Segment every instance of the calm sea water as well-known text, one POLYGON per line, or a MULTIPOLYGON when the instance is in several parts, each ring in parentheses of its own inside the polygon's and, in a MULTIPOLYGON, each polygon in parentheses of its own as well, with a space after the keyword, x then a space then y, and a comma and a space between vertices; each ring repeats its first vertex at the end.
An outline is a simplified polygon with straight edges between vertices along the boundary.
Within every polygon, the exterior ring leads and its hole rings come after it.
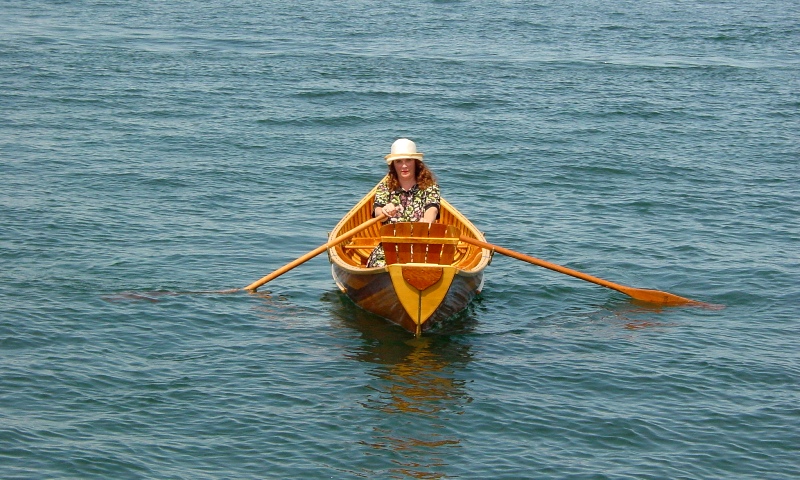
POLYGON ((788 479, 800 476, 800 7, 796 1, 521 1, 303 2, 205 1, 157 2, 5 0, 0 9, 0 477, 5 478, 687 478, 788 479), (382 157, 400 135, 416 140, 449 200, 483 230, 490 242, 623 284, 664 290, 725 308, 654 308, 595 285, 497 255, 487 271, 485 291, 467 311, 420 340, 354 307, 336 291, 324 254, 267 285, 257 294, 213 292, 246 285, 324 243, 335 222, 385 173, 382 157))

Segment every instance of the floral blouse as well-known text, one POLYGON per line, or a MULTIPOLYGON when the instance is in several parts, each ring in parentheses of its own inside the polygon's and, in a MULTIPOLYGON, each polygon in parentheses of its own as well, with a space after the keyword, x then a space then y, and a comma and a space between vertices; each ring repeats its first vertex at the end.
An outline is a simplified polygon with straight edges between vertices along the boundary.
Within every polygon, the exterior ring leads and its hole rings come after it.
POLYGON ((440 210, 441 196, 438 184, 435 184, 421 191, 416 184, 410 190, 406 191, 401 188, 391 192, 384 180, 378 186, 374 201, 373 209, 392 203, 400 208, 400 215, 389 219, 390 223, 405 222, 414 222, 421 221, 426 210, 431 207, 435 207, 440 210))
MULTIPOLYGON (((392 203, 400 208, 401 212, 399 216, 392 217, 387 221, 391 223, 421 221, 426 210, 431 207, 435 207, 440 210, 441 196, 439 186, 435 184, 423 190, 414 185, 410 190, 406 191, 400 188, 394 191, 390 191, 384 180, 378 185, 374 201, 373 212, 377 208, 392 203)), ((386 265, 383 246, 379 244, 373 251, 367 261, 367 267, 381 267, 386 265)))

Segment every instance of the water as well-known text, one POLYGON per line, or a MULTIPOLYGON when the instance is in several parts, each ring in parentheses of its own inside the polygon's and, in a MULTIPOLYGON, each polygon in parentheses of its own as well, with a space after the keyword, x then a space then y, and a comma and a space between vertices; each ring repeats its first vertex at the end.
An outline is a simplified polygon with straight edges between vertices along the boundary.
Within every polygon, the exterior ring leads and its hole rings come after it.
POLYGON ((798 305, 800 301, 800 141, 800 6, 795 2, 538 2, 415 1, 398 4, 363 2, 24 2, 9 0, 0 8, 0 174, 0 466, 3 478, 797 478, 800 464, 798 305), (461 315, 420 340, 355 308, 338 294, 323 254, 267 285, 257 294, 212 292, 244 286, 324 243, 328 230, 385 172, 382 157, 399 135, 414 138, 442 184, 443 194, 487 234, 488 241, 622 284, 664 290, 726 308, 654 308, 595 285, 497 255, 488 270, 484 293, 461 315))

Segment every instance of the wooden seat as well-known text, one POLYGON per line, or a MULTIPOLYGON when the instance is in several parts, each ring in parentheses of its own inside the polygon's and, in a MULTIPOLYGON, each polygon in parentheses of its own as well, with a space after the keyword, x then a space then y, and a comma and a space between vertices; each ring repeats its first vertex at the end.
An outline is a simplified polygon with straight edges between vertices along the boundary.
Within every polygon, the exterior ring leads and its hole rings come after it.
POLYGON ((441 265, 448 265, 453 264, 459 239, 458 231, 454 226, 434 223, 430 224, 423 222, 403 222, 384 225, 381 229, 381 240, 384 250, 387 265, 402 263, 423 263, 441 265))
POLYGON ((364 237, 354 238, 349 242, 343 245, 343 248, 347 250, 360 249, 374 249, 380 241, 380 238, 364 237))
POLYGON ((359 237, 351 239, 348 243, 340 245, 345 261, 349 261, 358 266, 366 266, 369 256, 380 242, 380 237, 359 237))

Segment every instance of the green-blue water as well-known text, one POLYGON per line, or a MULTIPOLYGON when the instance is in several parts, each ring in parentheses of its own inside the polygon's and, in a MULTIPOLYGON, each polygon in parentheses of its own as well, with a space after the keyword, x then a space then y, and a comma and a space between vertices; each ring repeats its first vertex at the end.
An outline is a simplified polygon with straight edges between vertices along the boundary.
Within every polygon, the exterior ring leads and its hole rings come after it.
POLYGON ((158 2, 5 0, 0 12, 0 478, 434 478, 797 479, 800 466, 800 7, 796 1, 521 1, 301 2, 205 1, 158 2), (444 196, 474 222, 493 243, 630 286, 654 288, 720 305, 725 309, 647 307, 608 289, 498 255, 487 271, 485 291, 466 312, 420 340, 355 308, 337 292, 324 254, 266 285, 258 295, 201 293, 244 286, 320 245, 337 221, 384 173, 383 155, 400 135, 414 139, 441 183, 444 196))

